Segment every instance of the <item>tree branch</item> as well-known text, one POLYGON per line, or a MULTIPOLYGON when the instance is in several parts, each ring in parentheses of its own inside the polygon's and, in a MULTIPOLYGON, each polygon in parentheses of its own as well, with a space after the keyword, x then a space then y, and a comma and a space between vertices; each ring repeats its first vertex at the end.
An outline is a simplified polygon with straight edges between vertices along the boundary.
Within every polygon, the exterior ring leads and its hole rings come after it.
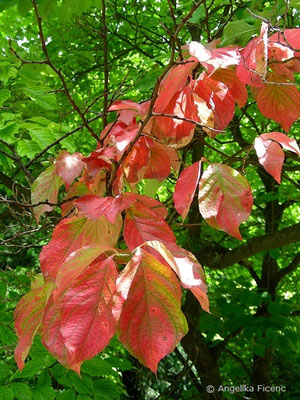
POLYGON ((206 252, 205 250, 195 254, 198 259, 205 265, 213 269, 223 269, 248 258, 260 252, 277 248, 300 241, 300 223, 294 225, 276 232, 260 236, 250 239, 246 243, 239 246, 234 249, 222 254, 218 254, 217 256, 210 256, 213 252, 206 252))

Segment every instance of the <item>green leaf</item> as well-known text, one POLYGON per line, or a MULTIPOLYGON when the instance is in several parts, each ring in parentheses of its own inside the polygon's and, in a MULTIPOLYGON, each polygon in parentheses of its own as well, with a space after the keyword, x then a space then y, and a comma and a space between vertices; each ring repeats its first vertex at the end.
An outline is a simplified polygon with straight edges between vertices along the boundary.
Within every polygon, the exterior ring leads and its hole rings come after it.
POLYGON ((13 6, 17 3, 17 0, 0 0, 0 11, 2 11, 9 8, 13 6))
POLYGON ((254 354, 258 355, 262 357, 265 355, 265 346, 261 344, 257 344, 255 345, 253 350, 254 354))
POLYGON ((55 141, 55 137, 51 129, 41 126, 37 125, 35 126, 31 124, 28 128, 29 129, 29 133, 33 141, 35 141, 39 145, 41 149, 43 149, 51 144, 55 141))
MULTIPOLYGON (((7 288, 7 284, 4 282, 0 282, 0 297, 4 298, 6 296, 7 288)), ((1 371, 0 373, 1 375, 1 371)))
POLYGON ((9 367, 4 361, 0 361, 0 379, 3 378, 5 378, 11 374, 11 371, 9 367))
POLYGON ((0 80, 6 85, 9 79, 11 78, 15 78, 17 74, 17 72, 16 68, 12 67, 10 64, 10 63, 5 62, 0 64, 0 80))
POLYGON ((32 377, 39 374, 44 367, 45 367, 45 363, 44 360, 31 360, 27 362, 26 363, 24 369, 23 368, 22 372, 18 370, 13 376, 12 379, 27 378, 32 377))
POLYGON ((0 386, 0 399, 3 400, 13 400, 13 394, 12 389, 6 386, 0 386))
POLYGON ((153 198, 155 198, 156 193, 159 187, 162 186, 163 182, 160 182, 156 179, 148 179, 145 181, 144 194, 144 195, 153 198))
POLYGON ((28 158, 32 158, 33 157, 41 151, 41 147, 34 141, 30 140, 25 140, 25 139, 21 141, 18 141, 17 146, 17 150, 18 154, 22 157, 27 156, 28 158))
POLYGON ((59 107, 57 103, 56 97, 54 93, 46 93, 49 92, 49 88, 45 87, 47 88, 42 88, 38 89, 34 88, 26 88, 24 89, 24 93, 29 96, 32 100, 37 102, 39 106, 47 110, 57 110, 59 107))
POLYGON ((64 22, 71 18, 74 14, 79 15, 93 6, 100 8, 100 2, 96 0, 64 0, 62 3, 60 8, 58 14, 59 19, 64 22))
POLYGON ((1 139, 5 141, 10 144, 15 142, 16 138, 15 139, 14 135, 18 130, 18 125, 15 123, 14 123, 10 125, 6 125, 4 128, 0 129, 0 135, 1 139))
POLYGON ((32 393, 30 388, 27 384, 18 382, 12 384, 12 388, 14 397, 18 400, 31 400, 32 398, 32 393))
POLYGON ((200 6, 193 14, 191 18, 187 21, 191 23, 197 24, 200 20, 201 19, 205 17, 205 8, 200 6))
POLYGON ((236 43, 237 44, 244 45, 251 39, 252 35, 259 33, 259 27, 256 25, 251 25, 242 20, 237 21, 229 22, 224 29, 223 38, 221 44, 223 46, 236 43))
POLYGON ((41 1, 39 5, 39 12, 40 16, 44 19, 48 18, 56 6, 57 4, 57 0, 41 0, 41 1))
POLYGON ((72 389, 68 389, 66 390, 58 395, 57 395, 56 399, 59 400, 75 400, 76 398, 76 392, 72 389))
POLYGON ((34 400, 54 400, 56 396, 56 393, 54 389, 50 387, 44 386, 35 386, 32 390, 34 400))
POLYGON ((111 365, 111 366, 119 368, 122 371, 127 371, 132 369, 132 365, 130 361, 125 358, 115 357, 117 356, 111 355, 107 359, 107 363, 108 361, 111 365))
POLYGON ((16 336, 10 328, 4 325, 0 324, 0 342, 1 342, 7 345, 11 344, 15 342, 16 342, 17 338, 16 336))
POLYGON ((102 378, 104 379, 96 380, 94 383, 95 393, 103 395, 103 399, 113 400, 114 399, 118 399, 119 397, 119 386, 111 380, 106 378, 102 378))
POLYGON ((9 90, 5 89, 1 89, 0 92, 0 107, 2 107, 3 103, 11 96, 11 92, 9 90))
POLYGON ((86 376, 86 375, 81 378, 79 377, 74 373, 73 375, 72 373, 72 380, 74 389, 79 393, 84 394, 91 394, 94 392, 94 388, 93 381, 90 377, 86 376))
POLYGON ((104 360, 97 358, 93 358, 93 359, 86 361, 82 364, 81 371, 91 376, 95 376, 95 377, 99 376, 108 375, 114 375, 118 376, 118 374, 114 371, 109 363, 105 360, 104 360))
POLYGON ((48 372, 44 370, 39 376, 37 384, 39 385, 37 386, 52 386, 52 381, 50 376, 48 372))
POLYGON ((24 16, 31 10, 32 6, 32 1, 30 0, 19 0, 18 5, 18 12, 23 16, 24 16))

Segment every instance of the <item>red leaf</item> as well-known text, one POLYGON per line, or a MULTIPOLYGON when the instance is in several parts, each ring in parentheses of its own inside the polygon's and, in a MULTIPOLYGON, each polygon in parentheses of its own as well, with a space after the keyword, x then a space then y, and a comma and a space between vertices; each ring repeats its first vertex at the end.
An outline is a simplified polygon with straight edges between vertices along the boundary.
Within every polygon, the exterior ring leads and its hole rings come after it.
POLYGON ((263 22, 261 29, 260 36, 251 40, 244 49, 240 51, 241 59, 239 64, 236 69, 237 75, 240 80, 244 83, 252 86, 259 87, 263 86, 263 83, 261 77, 265 78, 267 70, 267 62, 268 56, 267 52, 268 34, 268 25, 263 22))
POLYGON ((69 352, 65 345, 60 329, 61 329, 61 323, 60 311, 58 307, 53 300, 53 296, 51 296, 46 306, 45 311, 43 316, 41 336, 42 336, 42 343, 53 356, 65 367, 74 370, 78 374, 80 374, 80 370, 81 362, 74 364, 70 359, 71 357, 69 352))
POLYGON ((126 214, 124 230, 124 238, 127 245, 130 250, 134 250, 138 246, 147 241, 158 240, 167 245, 171 243, 177 243, 173 232, 163 218, 144 204, 137 202, 129 208, 126 214))
POLYGON ((179 92, 183 90, 187 83, 188 78, 197 64, 197 61, 195 57, 191 57, 186 60, 184 64, 177 65, 171 69, 161 83, 159 89, 159 94, 156 100, 154 108, 155 112, 159 113, 166 112, 166 107, 171 101, 174 96, 179 92))
POLYGON ((285 149, 293 152, 300 156, 300 150, 297 143, 294 139, 290 138, 286 135, 282 133, 278 132, 269 132, 271 133, 266 133, 259 136, 263 139, 270 139, 277 142, 285 149))
POLYGON ((122 196, 124 195, 114 197, 101 197, 93 195, 87 195, 82 197, 76 201, 76 205, 81 212, 91 220, 96 220, 103 215, 110 222, 114 225, 117 215, 130 205, 135 200, 131 198, 122 196))
POLYGON ((214 128, 222 130, 227 127, 229 123, 232 119, 234 114, 234 100, 227 86, 220 82, 210 78, 205 74, 201 74, 200 76, 194 84, 194 91, 200 98, 204 99, 206 103, 208 108, 212 109, 214 114, 214 128))
POLYGON ((85 164, 83 163, 82 159, 83 157, 81 153, 75 153, 71 155, 68 151, 62 150, 56 159, 55 165, 56 167, 56 173, 61 177, 65 184, 66 189, 68 189, 74 180, 76 178, 80 175, 82 171, 85 164))
POLYGON ((299 28, 295 28, 293 29, 285 29, 284 32, 284 36, 286 40, 291 47, 296 50, 299 50, 300 48, 300 30, 299 28))
POLYGON ((57 289, 53 293, 55 303, 61 297, 70 286, 75 279, 93 262, 101 255, 106 251, 114 253, 114 249, 110 247, 97 244, 96 245, 92 245, 81 248, 71 253, 60 267, 57 273, 56 278, 57 289))
POLYGON ((269 139, 265 138, 264 139, 262 135, 255 139, 254 145, 257 155, 259 162, 270 175, 279 183, 281 182, 281 173, 282 167, 284 160, 284 153, 279 144, 269 139))
POLYGON ((114 225, 108 222, 105 217, 101 217, 96 221, 91 221, 84 217, 71 217, 60 222, 55 229, 51 240, 47 245, 43 247, 40 257, 41 269, 46 279, 49 279, 54 281, 58 270, 65 261, 68 256, 73 252, 85 246, 99 245, 111 247, 114 247, 118 239, 122 224, 122 217, 117 217, 114 225))
POLYGON ((22 297, 17 306, 14 313, 15 328, 18 338, 18 344, 15 350, 15 359, 19 369, 24 369, 24 362, 28 354, 34 337, 38 331, 41 323, 45 306, 53 289, 53 284, 47 284, 39 288, 30 290, 26 295, 22 297))
POLYGON ((167 146, 153 141, 153 145, 150 151, 150 160, 145 172, 144 178, 151 179, 156 179, 160 181, 164 179, 170 174, 171 170, 171 166, 168 148, 167 146))
MULTIPOLYGON (((69 189, 64 199, 65 200, 70 199, 76 197, 80 197, 85 195, 88 193, 88 189, 85 183, 83 182, 75 182, 69 189)), ((74 207, 75 199, 69 201, 62 204, 61 207, 62 212, 62 216, 66 216, 74 207)))
POLYGON ((216 163, 209 166, 202 176, 199 185, 199 210, 206 222, 213 227, 224 231, 236 238, 242 240, 239 230, 239 225, 248 219, 253 205, 253 199, 250 185, 246 179, 237 171, 226 165, 216 163))
POLYGON ((183 287, 191 290, 192 292, 198 300, 201 306, 205 311, 209 312, 209 302, 207 296, 207 290, 204 273, 202 268, 193 254, 182 248, 176 245, 171 245, 168 250, 160 241, 150 241, 145 243, 145 245, 149 246, 157 251, 172 268, 179 278, 183 287))
POLYGON ((161 359, 172 351, 186 333, 188 329, 186 320, 180 308, 181 293, 178 282, 172 270, 161 263, 151 255, 140 248, 122 272, 117 282, 115 301, 115 314, 118 319, 120 313, 118 324, 120 340, 126 348, 130 352, 143 364, 156 373, 158 363, 161 359))
POLYGON ((137 141, 128 155, 124 160, 122 164, 123 171, 126 178, 128 182, 132 183, 136 183, 143 179, 145 172, 150 161, 150 152, 152 141, 145 137, 141 137, 137 141))
MULTIPOLYGON (((169 117, 157 116, 151 118, 144 130, 144 132, 154 136, 165 143, 170 144, 179 148, 188 144, 191 140, 193 136, 195 128, 195 124, 180 119, 169 117)), ((199 120, 196 105, 194 104, 193 91, 188 85, 184 89, 174 94, 174 95, 169 101, 169 103, 164 103, 164 109, 161 111, 155 108, 155 112, 161 112, 165 114, 174 115, 180 118, 187 118, 196 122, 199 120)))
POLYGON ((71 285, 65 293, 60 302, 61 316, 61 331, 66 347, 70 354, 70 358, 73 363, 78 363, 93 357, 101 351, 108 345, 111 338, 115 333, 116 328, 111 307, 111 298, 114 291, 118 272, 114 261, 110 257, 103 261, 89 265, 77 278, 71 285))
MULTIPOLYGON (((52 165, 49 167, 39 175, 37 179, 33 182, 31 190, 31 199, 32 203, 44 202, 47 201, 51 203, 56 203, 58 191, 60 187, 63 183, 62 179, 57 175, 55 165, 52 165)), ((44 204, 33 208, 33 212, 38 223, 40 217, 43 213, 47 212, 52 211, 54 207, 44 204)))
POLYGON ((183 220, 185 219, 188 213, 195 194, 196 189, 200 178, 201 170, 201 162, 199 161, 184 169, 177 181, 173 197, 174 201, 174 205, 179 214, 181 215, 183 220))
MULTIPOLYGON (((289 131, 292 124, 297 120, 300 115, 300 94, 296 87, 292 86, 283 86, 272 84, 267 84, 263 87, 258 89, 257 102, 258 110, 266 117, 272 119, 280 124, 285 131, 289 131)), ((275 81, 279 78, 273 75, 268 78, 269 81, 275 81)))
POLYGON ((220 81, 225 84, 228 88, 234 100, 240 108, 244 107, 247 101, 248 95, 247 89, 245 85, 238 79, 235 71, 230 69, 219 69, 210 77, 216 81, 220 81))

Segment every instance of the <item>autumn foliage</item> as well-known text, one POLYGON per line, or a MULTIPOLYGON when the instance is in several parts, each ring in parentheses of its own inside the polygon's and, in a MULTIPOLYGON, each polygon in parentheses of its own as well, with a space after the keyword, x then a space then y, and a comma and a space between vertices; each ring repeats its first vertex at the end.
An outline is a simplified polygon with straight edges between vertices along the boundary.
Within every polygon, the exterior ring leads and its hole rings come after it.
POLYGON ((193 293, 204 310, 209 312, 206 283, 201 265, 191 253, 177 245, 175 235, 166 220, 168 212, 164 205, 152 198, 139 194, 138 185, 143 179, 156 179, 161 182, 173 172, 179 175, 173 198, 175 208, 184 221, 198 190, 199 211, 207 224, 236 238, 242 240, 238 226, 249 218, 253 202, 251 186, 242 173, 225 164, 211 163, 204 158, 188 166, 181 164, 180 151, 194 139, 196 126, 202 127, 202 134, 213 138, 221 134, 233 119, 236 106, 240 108, 245 105, 250 90, 261 113, 279 123, 285 132, 260 133, 253 144, 260 164, 280 184, 284 150, 300 154, 297 143, 286 135, 300 113, 300 93, 294 85, 294 74, 300 71, 300 29, 289 29, 269 36, 267 24, 262 23, 260 36, 253 38, 243 49, 236 46, 218 47, 218 40, 204 45, 194 41, 183 47, 184 59, 168 66, 159 79, 150 100, 140 103, 129 100, 118 100, 108 110, 117 114, 115 121, 107 125, 99 136, 97 148, 87 157, 62 151, 50 166, 37 178, 32 187, 32 203, 42 203, 33 208, 37 223, 43 213, 51 211, 56 205, 60 186, 65 185, 65 201, 60 205, 64 217, 54 230, 52 238, 39 255, 43 279, 36 279, 29 293, 20 300, 15 312, 15 326, 19 341, 15 354, 18 367, 22 369, 34 336, 39 333, 46 348, 65 366, 79 373, 82 362, 93 357, 104 349, 115 334, 128 351, 155 373, 159 361, 173 350, 188 330, 186 319, 181 310, 181 286, 193 293))

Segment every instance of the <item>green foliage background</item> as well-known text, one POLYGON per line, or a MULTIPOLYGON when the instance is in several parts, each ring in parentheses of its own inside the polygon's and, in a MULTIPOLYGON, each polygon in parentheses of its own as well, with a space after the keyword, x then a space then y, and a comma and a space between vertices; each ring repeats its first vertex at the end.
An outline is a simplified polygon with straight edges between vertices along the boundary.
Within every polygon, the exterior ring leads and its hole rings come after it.
MULTIPOLYGON (((13 330, 13 311, 20 297, 28 291, 32 277, 39 272, 38 255, 60 217, 59 209, 44 218, 37 228, 30 212, 2 202, 0 206, 0 263, 0 399, 36 400, 139 399, 187 399, 206 398, 204 382, 186 349, 180 345, 176 351, 161 362, 157 377, 137 363, 114 338, 104 353, 83 364, 81 378, 61 366, 41 345, 39 338, 35 340, 23 372, 18 372, 12 355, 17 340, 13 330)), ((299 298, 296 294, 300 276, 294 269, 281 280, 274 293, 257 285, 252 271, 260 278, 267 259, 282 269, 290 265, 299 251, 299 242, 258 253, 249 259, 224 269, 205 268, 212 314, 200 313, 199 305, 194 305, 194 321, 189 321, 194 337, 194 357, 206 349, 216 355, 216 367, 224 385, 250 384, 254 359, 264 359, 270 350, 272 354, 267 365, 272 383, 287 386, 287 393, 274 393, 272 398, 296 399, 300 392, 299 375, 299 298)), ((66 135, 82 123, 62 92, 60 82, 48 65, 26 64, 19 60, 43 60, 36 22, 30 0, 0 0, 0 176, 0 193, 9 199, 19 198, 28 203, 30 182, 40 174, 61 149, 88 155, 96 146, 96 141, 85 128, 66 135), (55 141, 59 141, 36 159, 34 159, 55 141), (30 174, 25 175, 21 165, 27 165, 30 174)), ((175 29, 167 1, 134 0, 108 0, 106 14, 108 34, 109 99, 124 98, 140 101, 148 99, 158 77, 170 55, 169 38, 164 28, 175 29)), ((40 0, 38 4, 44 27, 49 55, 54 65, 64 73, 70 91, 78 106, 84 110, 95 98, 100 97, 90 108, 88 118, 99 117, 91 125, 96 133, 102 130, 101 113, 103 109, 104 69, 100 0, 40 0)), ((243 46, 259 31, 261 21, 250 14, 248 8, 258 15, 283 25, 285 17, 288 28, 297 26, 299 0, 286 1, 241 1, 217 0, 202 4, 179 34, 182 45, 192 39, 205 43, 220 36, 222 46, 234 43, 243 46)), ((249 221, 241 226, 244 241, 266 233, 266 210, 270 207, 284 208, 271 221, 279 230, 299 222, 299 187, 297 162, 290 156, 285 163, 287 177, 279 187, 270 177, 267 183, 262 179, 255 164, 243 165, 243 159, 237 159, 233 166, 245 172, 255 195, 255 206, 249 221)), ((238 152, 240 143, 231 137, 236 123, 244 141, 252 143, 259 133, 280 129, 277 123, 264 119, 250 96, 246 110, 236 110, 236 117, 227 132, 217 141, 210 139, 206 142, 228 156, 238 152)), ((237 247, 236 240, 203 224, 202 229, 185 227, 170 207, 170 222, 179 242, 203 259, 203 254, 213 254, 237 247)), ((155 182, 142 182, 140 190, 169 204, 177 177, 173 176, 158 188, 155 182)), ((190 10, 192 1, 172 1, 178 20, 190 10)), ((212 162, 222 162, 222 156, 207 146, 205 156, 212 162)), ((188 150, 185 155, 187 165, 197 156, 188 150)), ((209 365, 202 365, 208 377, 214 374, 209 365)), ((201 223, 199 217, 191 217, 190 224, 201 223)), ((297 129, 296 123, 290 134, 295 136, 297 129)), ((231 394, 223 393, 224 397, 232 398, 231 394)), ((187 299, 184 307, 188 310, 189 304, 187 299)), ((116 117, 111 113, 109 122, 116 117)))

